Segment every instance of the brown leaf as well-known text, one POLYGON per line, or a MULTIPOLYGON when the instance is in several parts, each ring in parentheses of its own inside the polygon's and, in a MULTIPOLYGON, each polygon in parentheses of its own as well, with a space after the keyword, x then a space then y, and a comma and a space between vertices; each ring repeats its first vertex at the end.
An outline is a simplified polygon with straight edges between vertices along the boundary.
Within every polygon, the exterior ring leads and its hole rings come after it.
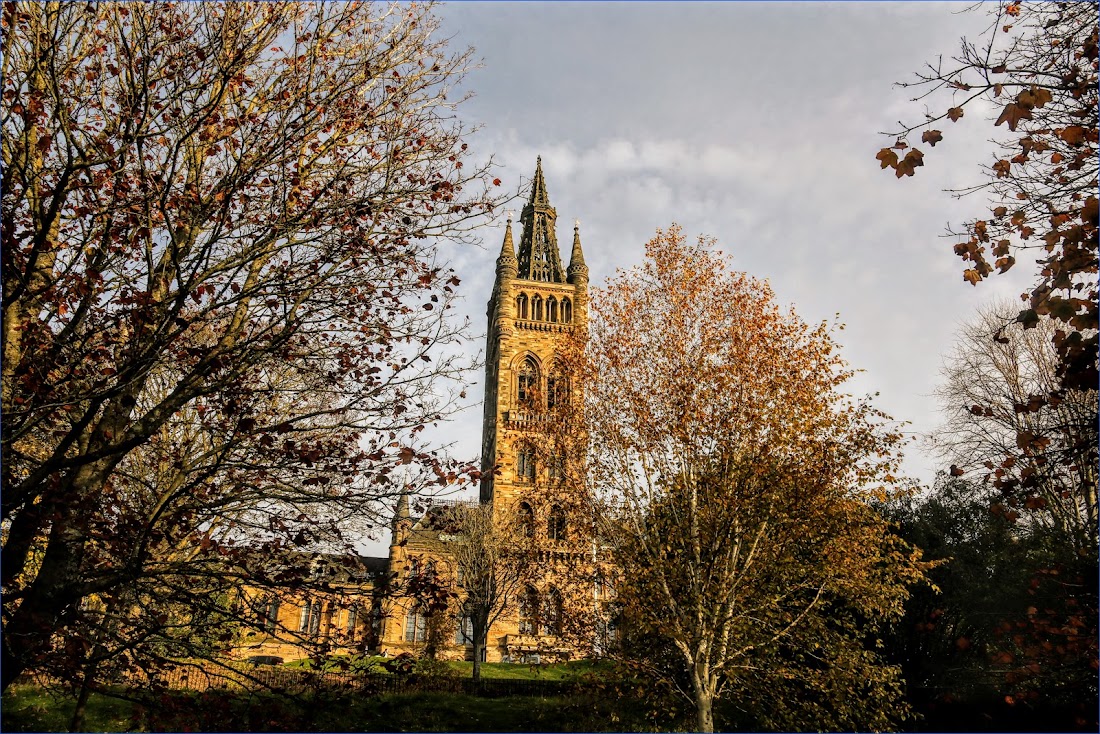
POLYGON ((928 143, 933 147, 942 140, 942 133, 938 130, 927 130, 922 135, 922 142, 928 143))
POLYGON ((875 157, 881 162, 881 168, 884 169, 888 167, 896 168, 898 163, 898 157, 896 153, 889 148, 882 148, 875 157))
POLYGON ((1003 178, 1009 176, 1011 165, 1009 161, 1002 159, 993 164, 992 169, 996 174, 996 178, 1003 178))
POLYGON ((923 153, 918 149, 914 148, 909 151, 897 166, 896 174, 899 179, 904 175, 913 176, 916 167, 923 166, 923 153))
POLYGON ((1052 94, 1049 90, 1037 87, 1032 87, 1031 89, 1022 91, 1017 97, 1019 104, 1030 109, 1043 107, 1053 99, 1052 94))
POLYGON ((962 107, 951 107, 947 112, 947 116, 952 122, 956 122, 959 119, 963 117, 964 113, 962 107))
POLYGON ((996 121, 994 126, 998 126, 1006 122, 1010 131, 1015 131, 1020 120, 1027 119, 1033 119, 1030 110, 1020 106, 1015 103, 1007 104, 996 121))
POLYGON ((979 274, 977 270, 971 269, 965 270, 963 275, 965 280, 969 282, 973 285, 975 285, 982 280, 982 276, 979 274))
POLYGON ((1070 126, 1058 131, 1058 136, 1067 143, 1073 146, 1079 146, 1085 142, 1085 129, 1083 126, 1074 126, 1070 126))

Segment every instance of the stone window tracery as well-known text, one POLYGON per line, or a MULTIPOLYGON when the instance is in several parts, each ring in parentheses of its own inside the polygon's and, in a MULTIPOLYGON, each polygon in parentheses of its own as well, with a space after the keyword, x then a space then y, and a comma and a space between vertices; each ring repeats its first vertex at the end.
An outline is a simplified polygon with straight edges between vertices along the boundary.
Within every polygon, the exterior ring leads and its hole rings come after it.
POLYGON ((562 598, 561 594, 555 587, 550 587, 544 597, 540 625, 542 634, 547 635, 559 635, 561 632, 562 598))
POLYGON ((548 539, 557 541, 566 539, 567 535, 567 519, 564 512, 560 506, 554 505, 551 509, 547 526, 548 539))
POLYGON ((531 357, 526 357, 520 366, 517 381, 517 402, 520 408, 535 409, 537 401, 537 392, 539 381, 539 373, 537 365, 531 357))
POLYGON ((534 533, 535 520, 533 510, 530 504, 526 502, 521 502, 518 509, 518 518, 524 537, 532 537, 534 533))
POLYGON ((552 371, 547 378, 547 408, 551 411, 568 404, 570 387, 568 379, 563 376, 555 374, 552 371))
POLYGON ((538 624, 539 596, 537 590, 531 586, 528 585, 520 599, 519 610, 519 634, 533 635, 538 634, 538 624))
POLYGON ((522 482, 533 482, 536 475, 535 450, 529 446, 521 446, 517 453, 516 472, 516 480, 522 482))
POLYGON ((405 634, 404 638, 406 642, 422 642, 426 641, 427 624, 427 616, 422 608, 418 606, 409 610, 406 617, 405 634))

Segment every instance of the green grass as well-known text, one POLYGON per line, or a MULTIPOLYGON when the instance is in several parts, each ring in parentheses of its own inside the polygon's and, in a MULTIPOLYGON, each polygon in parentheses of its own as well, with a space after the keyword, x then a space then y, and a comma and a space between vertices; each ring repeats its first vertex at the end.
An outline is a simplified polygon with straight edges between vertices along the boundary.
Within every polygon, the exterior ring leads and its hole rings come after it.
MULTIPOLYGON (((11 685, 3 695, 0 728, 6 732, 63 732, 68 730, 75 704, 75 697, 59 692, 51 692, 36 685, 11 685)), ((86 708, 86 727, 88 731, 111 732, 129 731, 133 707, 132 703, 94 693, 89 696, 86 708)))
MULTIPOLYGON (((564 681, 576 680, 587 674, 599 674, 608 670, 608 664, 591 660, 580 660, 560 663, 537 665, 514 663, 483 663, 481 667, 481 675, 483 679, 498 679, 564 681)), ((448 661, 448 666, 460 677, 472 677, 473 663, 466 661, 448 661)))
MULTIPOLYGON (((155 709, 142 710, 135 718, 135 704, 94 694, 89 701, 87 727, 89 731, 129 731, 132 719, 142 722, 137 731, 409 731, 442 732, 450 731, 519 732, 556 731, 654 731, 654 723, 646 718, 641 703, 591 695, 557 696, 515 696, 492 698, 443 693, 410 693, 373 697, 351 696, 335 697, 322 695, 306 700, 292 700, 269 694, 217 691, 202 693, 175 692, 163 698, 155 709)), ((69 696, 54 696, 32 686, 18 686, 3 695, 2 731, 66 731, 74 702, 69 696)))
MULTIPOLYGON (((610 669, 608 664, 600 661, 586 660, 536 665, 517 663, 483 663, 481 667, 482 678, 489 679, 567 681, 577 679, 589 673, 598 675, 610 669)), ((340 656, 327 659, 320 669, 337 671, 348 669, 373 672, 385 672, 381 665, 392 659, 374 656, 358 658, 340 656)), ((448 669, 459 677, 467 678, 472 677, 473 663, 468 661, 440 661, 440 667, 448 669)), ((315 669, 313 663, 307 658, 286 663, 284 667, 292 669, 315 669)))

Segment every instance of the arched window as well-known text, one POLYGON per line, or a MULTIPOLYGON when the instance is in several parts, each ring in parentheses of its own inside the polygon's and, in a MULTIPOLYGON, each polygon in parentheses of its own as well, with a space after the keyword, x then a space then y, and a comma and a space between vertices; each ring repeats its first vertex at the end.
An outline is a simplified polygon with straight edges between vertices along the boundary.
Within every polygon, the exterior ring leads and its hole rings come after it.
POLYGON ((516 307, 517 317, 521 319, 528 319, 528 298, 526 294, 520 293, 516 299, 516 307))
POLYGON ((532 299, 532 320, 540 321, 543 320, 543 302, 542 297, 536 294, 532 299))
POLYGON ((570 300, 567 298, 563 298, 561 302, 561 323, 572 323, 572 306, 570 300))
POLYGON ((417 577, 422 573, 421 563, 419 558, 409 558, 408 567, 408 577, 413 578, 417 577))
POLYGON ((471 610, 467 607, 463 607, 458 617, 457 622, 454 644, 461 645, 472 646, 474 642, 474 637, 471 610))
POLYGON ((551 296, 547 301, 547 320, 555 324, 558 320, 558 303, 555 298, 551 296))
POLYGON ((535 519, 532 507, 526 502, 521 502, 518 508, 518 518, 520 526, 525 537, 532 537, 534 534, 535 519))
POLYGON ((358 603, 354 603, 349 607, 347 615, 346 633, 350 640, 354 640, 356 633, 356 627, 358 622, 360 605, 358 603))
POLYGON ((547 406, 550 411, 568 404, 569 392, 569 380, 565 377, 551 373, 547 379, 547 406))
POLYGON ((261 620, 263 629, 268 632, 275 632, 277 626, 280 601, 277 597, 270 597, 265 603, 261 615, 261 620))
POLYGON ((406 617, 405 632, 405 642, 422 642, 426 641, 427 622, 427 616, 421 607, 417 606, 409 610, 406 617))
POLYGON ((300 616, 299 625, 299 632, 307 633, 311 635, 315 635, 320 631, 320 626, 323 603, 321 600, 314 600, 307 598, 303 604, 300 616))
POLYGON ((539 596, 537 591, 532 586, 528 586, 520 597, 519 610, 519 633, 531 635, 538 634, 538 624, 539 596))
POLYGON ((533 482, 536 475, 535 453, 533 448, 529 446, 522 446, 517 453, 516 472, 516 480, 523 482, 533 482))
POLYGON ((526 357, 520 366, 517 382, 517 403, 521 408, 532 409, 536 407, 539 378, 538 368, 534 361, 531 357, 526 357))
POLYGON ((544 596, 541 617, 541 626, 542 634, 547 635, 557 635, 561 633, 562 599, 560 592, 556 588, 551 587, 544 596))
POLYGON ((562 481, 565 477, 565 455, 558 453, 554 453, 549 456, 548 469, 550 480, 557 481, 562 481))
POLYGON ((560 506, 554 505, 551 509, 548 521, 547 530, 548 536, 550 540, 565 540, 567 536, 567 520, 564 512, 560 506))

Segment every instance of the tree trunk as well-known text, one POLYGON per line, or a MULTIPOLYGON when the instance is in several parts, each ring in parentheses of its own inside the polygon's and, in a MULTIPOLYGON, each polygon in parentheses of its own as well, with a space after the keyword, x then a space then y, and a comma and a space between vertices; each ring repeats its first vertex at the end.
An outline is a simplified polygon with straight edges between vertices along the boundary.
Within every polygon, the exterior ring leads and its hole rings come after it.
POLYGON ((69 726, 69 732, 81 732, 86 731, 85 722, 86 706, 90 691, 90 682, 88 674, 86 673, 81 685, 79 694, 69 726))
POLYGON ((80 598, 74 593, 75 581, 84 551, 84 539, 79 530, 72 528, 69 511, 62 511, 54 523, 41 566, 24 599, 4 625, 2 664, 0 671, 0 688, 5 691, 13 680, 28 668, 38 655, 47 648, 61 618, 80 598))
POLYGON ((714 732, 713 709, 713 696, 708 692, 701 690, 696 690, 697 730, 700 732, 705 732, 709 733, 714 732))
POLYGON ((694 691, 697 717, 697 731, 709 733, 714 732, 713 706, 714 698, 714 688, 711 683, 709 674, 702 674, 697 671, 692 674, 692 682, 694 691))
POLYGON ((484 649, 484 643, 479 640, 476 640, 473 646, 473 668, 472 679, 475 684, 480 682, 481 672, 481 664, 482 652, 484 649))

